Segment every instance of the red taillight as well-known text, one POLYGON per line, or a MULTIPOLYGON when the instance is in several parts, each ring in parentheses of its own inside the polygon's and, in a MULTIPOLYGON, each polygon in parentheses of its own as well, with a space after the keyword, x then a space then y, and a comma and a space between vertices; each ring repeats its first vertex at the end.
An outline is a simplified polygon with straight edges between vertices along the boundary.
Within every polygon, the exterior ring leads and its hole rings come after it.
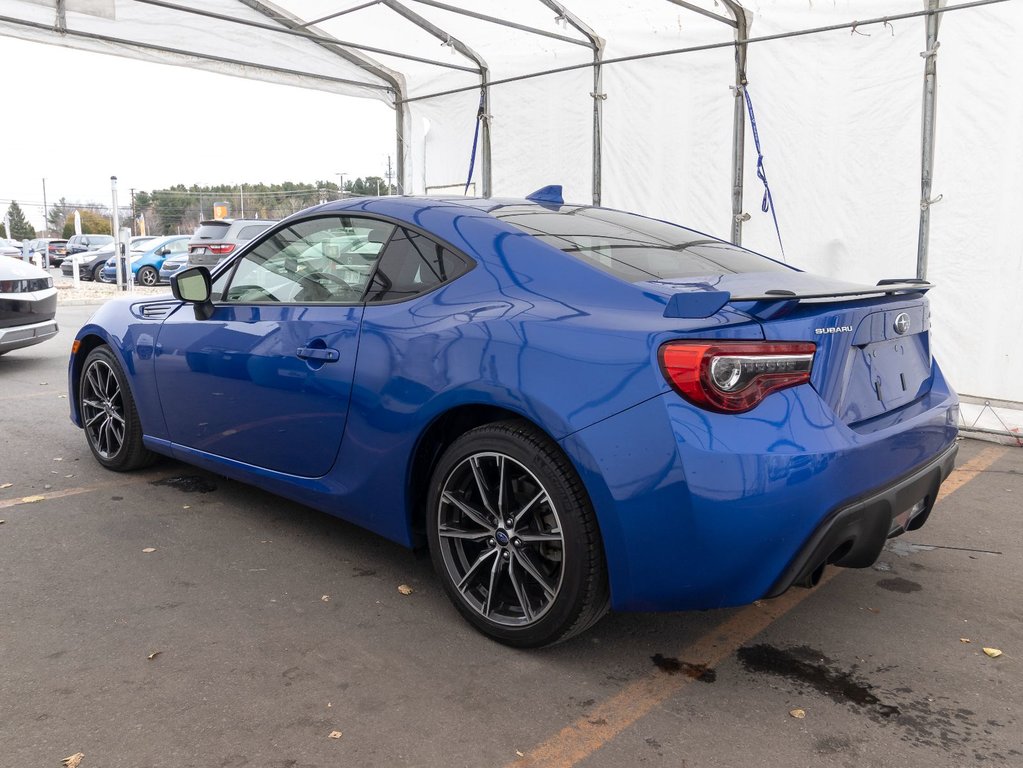
POLYGON ((675 390, 692 403, 709 410, 728 413, 737 413, 751 410, 771 392, 809 382, 815 344, 807 342, 735 342, 677 341, 664 344, 658 352, 662 372, 675 390))
POLYGON ((236 244, 226 243, 220 244, 211 244, 207 246, 208 250, 215 255, 224 255, 228 254, 234 250, 236 244))

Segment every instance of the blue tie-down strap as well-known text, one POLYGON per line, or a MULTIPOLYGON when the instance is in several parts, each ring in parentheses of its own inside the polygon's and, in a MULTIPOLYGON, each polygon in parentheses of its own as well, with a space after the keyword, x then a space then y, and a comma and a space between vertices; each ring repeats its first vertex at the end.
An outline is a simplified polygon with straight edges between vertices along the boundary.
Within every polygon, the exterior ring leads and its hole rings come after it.
POLYGON ((785 258, 785 253, 772 195, 767 178, 762 150, 753 107, 747 86, 743 89, 748 110, 756 150, 758 155, 756 172, 758 177, 764 185, 764 194, 761 206, 762 211, 771 213, 782 257, 785 258))
POLYGON ((474 170, 477 149, 480 130, 480 126, 485 115, 484 110, 485 90, 481 88, 480 100, 476 120, 474 136, 472 146, 469 166, 467 178, 463 195, 467 194, 472 181, 474 170))

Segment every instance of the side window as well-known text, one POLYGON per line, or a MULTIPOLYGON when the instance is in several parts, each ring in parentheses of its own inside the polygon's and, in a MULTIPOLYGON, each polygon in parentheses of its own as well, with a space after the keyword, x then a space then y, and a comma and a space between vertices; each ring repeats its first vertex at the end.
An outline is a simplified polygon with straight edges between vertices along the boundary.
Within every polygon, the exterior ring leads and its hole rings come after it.
POLYGON ((429 291, 441 284, 450 281, 467 271, 469 265, 463 258, 424 236, 398 227, 380 258, 380 262, 366 298, 372 302, 392 301, 412 297, 429 291))
POLYGON ((246 253, 232 269, 220 277, 214 284, 214 300, 241 303, 275 302, 304 304, 327 303, 355 303, 361 301, 374 269, 380 251, 394 229, 393 225, 349 216, 329 216, 297 222, 275 232, 246 253))
POLYGON ((187 252, 188 248, 188 239, 174 240, 167 246, 169 253, 174 254, 187 252))

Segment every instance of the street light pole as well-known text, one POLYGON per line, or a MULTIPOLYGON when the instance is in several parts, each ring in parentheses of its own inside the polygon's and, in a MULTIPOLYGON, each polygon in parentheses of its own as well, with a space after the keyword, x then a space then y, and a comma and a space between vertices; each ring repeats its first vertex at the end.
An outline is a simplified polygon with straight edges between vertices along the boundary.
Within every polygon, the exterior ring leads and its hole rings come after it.
POLYGON ((342 200, 344 197, 344 190, 343 177, 345 172, 337 172, 336 174, 339 178, 339 196, 342 200))
POLYGON ((43 201, 44 225, 44 237, 49 237, 49 233, 48 210, 46 194, 46 180, 44 176, 42 179, 43 201))

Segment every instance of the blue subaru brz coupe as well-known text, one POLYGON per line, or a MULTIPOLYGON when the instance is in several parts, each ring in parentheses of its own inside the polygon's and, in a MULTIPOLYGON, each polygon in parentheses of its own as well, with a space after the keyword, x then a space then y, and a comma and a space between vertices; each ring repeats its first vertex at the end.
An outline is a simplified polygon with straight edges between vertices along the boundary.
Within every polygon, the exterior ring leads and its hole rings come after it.
POLYGON ((69 368, 71 414, 99 463, 115 471, 140 468, 161 453, 335 514, 410 547, 428 545, 439 578, 460 614, 486 635, 519 648, 550 644, 586 630, 608 610, 699 610, 737 605, 816 583, 825 565, 864 567, 874 563, 887 539, 923 524, 955 459, 958 401, 931 355, 926 281, 891 279, 867 286, 820 278, 689 229, 621 211, 563 203, 555 186, 523 199, 360 198, 319 205, 283 220, 209 272, 203 267, 182 269, 172 280, 173 297, 124 298, 106 303, 76 336, 69 368))

